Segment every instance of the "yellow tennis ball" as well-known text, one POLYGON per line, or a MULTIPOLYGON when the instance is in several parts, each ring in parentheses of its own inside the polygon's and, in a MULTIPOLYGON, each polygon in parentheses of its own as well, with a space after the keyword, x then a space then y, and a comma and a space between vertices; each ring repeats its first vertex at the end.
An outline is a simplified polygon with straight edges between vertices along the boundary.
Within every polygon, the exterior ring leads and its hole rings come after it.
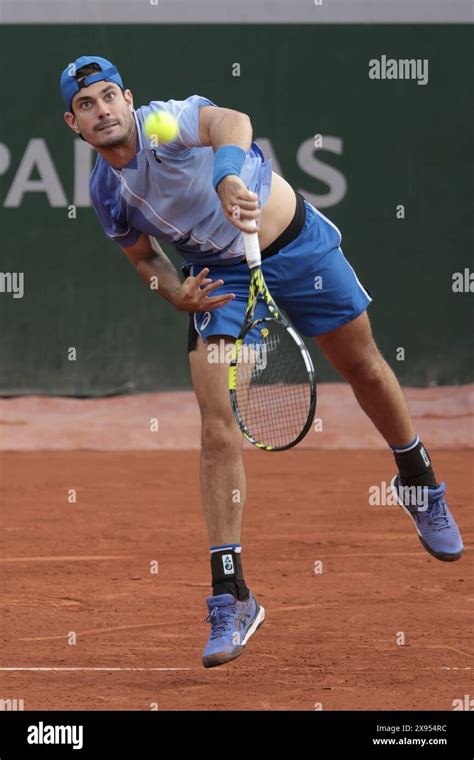
POLYGON ((179 132, 179 127, 177 119, 170 113, 164 110, 150 114, 145 120, 144 125, 144 131, 148 138, 156 143, 164 143, 169 142, 175 139, 179 132))

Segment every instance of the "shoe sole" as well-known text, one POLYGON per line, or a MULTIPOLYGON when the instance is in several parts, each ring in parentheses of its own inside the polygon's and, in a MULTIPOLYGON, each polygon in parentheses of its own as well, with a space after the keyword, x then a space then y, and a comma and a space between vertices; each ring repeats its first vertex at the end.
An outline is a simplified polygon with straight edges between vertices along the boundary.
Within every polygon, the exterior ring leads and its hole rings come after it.
POLYGON ((391 482, 391 488, 392 494, 398 504, 410 518, 413 522, 415 526, 419 540, 425 550, 433 557, 441 561, 456 561, 463 555, 464 549, 459 552, 455 553, 436 552, 434 549, 432 549, 422 536, 418 528, 416 521, 411 513, 399 498, 395 483, 397 476, 395 475, 391 482))
POLYGON ((242 644, 231 653, 216 653, 202 658, 202 663, 205 668, 212 668, 229 662, 237 658, 242 654, 249 639, 258 629, 263 623, 265 619, 265 609, 259 605, 257 613, 243 640, 242 644))

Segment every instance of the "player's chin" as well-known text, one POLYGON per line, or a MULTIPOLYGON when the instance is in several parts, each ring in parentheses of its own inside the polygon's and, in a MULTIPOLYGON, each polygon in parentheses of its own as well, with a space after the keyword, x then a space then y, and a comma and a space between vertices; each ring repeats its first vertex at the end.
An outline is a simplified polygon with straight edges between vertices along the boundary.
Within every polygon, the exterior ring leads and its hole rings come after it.
POLYGON ((119 125, 113 125, 113 126, 94 132, 94 145, 98 147, 111 147, 122 144, 126 139, 126 134, 124 129, 119 125))

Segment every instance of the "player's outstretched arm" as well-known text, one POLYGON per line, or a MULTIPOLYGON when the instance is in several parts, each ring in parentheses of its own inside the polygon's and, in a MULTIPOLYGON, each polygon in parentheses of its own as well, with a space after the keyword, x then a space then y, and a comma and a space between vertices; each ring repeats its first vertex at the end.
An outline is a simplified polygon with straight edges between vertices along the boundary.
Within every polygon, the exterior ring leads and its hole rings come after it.
POLYGON ((210 272, 206 267, 195 277, 189 277, 182 283, 176 268, 157 243, 152 244, 149 236, 143 233, 134 245, 127 248, 122 249, 143 281, 167 300, 179 311, 192 312, 200 312, 211 311, 227 303, 236 296, 232 293, 211 297, 210 293, 224 283, 222 279, 214 282, 205 276, 210 272))
POLYGON ((251 145, 253 132, 251 121, 248 115, 237 111, 209 106, 203 106, 199 112, 199 126, 200 138, 203 145, 212 146, 215 153, 215 161, 213 183, 218 193, 224 213, 227 219, 240 229, 248 232, 248 220, 258 219, 260 212, 257 195, 249 191, 238 175, 246 154, 251 145))
POLYGON ((222 146, 230 144, 240 146, 246 153, 249 149, 252 142, 252 126, 250 118, 247 114, 230 109, 222 108, 214 106, 202 106, 199 111, 199 134, 202 146, 212 146, 215 153, 222 146))

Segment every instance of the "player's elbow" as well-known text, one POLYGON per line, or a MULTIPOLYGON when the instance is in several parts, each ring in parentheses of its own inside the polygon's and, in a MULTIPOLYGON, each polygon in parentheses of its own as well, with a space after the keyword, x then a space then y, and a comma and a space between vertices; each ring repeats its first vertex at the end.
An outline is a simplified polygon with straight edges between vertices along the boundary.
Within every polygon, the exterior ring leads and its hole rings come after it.
POLYGON ((252 124, 249 115, 243 112, 236 111, 229 109, 220 109, 220 113, 216 114, 209 126, 208 138, 208 142, 215 150, 222 145, 227 144, 238 144, 243 141, 248 141, 250 146, 252 138, 252 124))
POLYGON ((252 132, 252 124, 251 119, 249 115, 243 112, 235 111, 233 111, 234 117, 237 121, 241 122, 244 125, 248 127, 252 132))

